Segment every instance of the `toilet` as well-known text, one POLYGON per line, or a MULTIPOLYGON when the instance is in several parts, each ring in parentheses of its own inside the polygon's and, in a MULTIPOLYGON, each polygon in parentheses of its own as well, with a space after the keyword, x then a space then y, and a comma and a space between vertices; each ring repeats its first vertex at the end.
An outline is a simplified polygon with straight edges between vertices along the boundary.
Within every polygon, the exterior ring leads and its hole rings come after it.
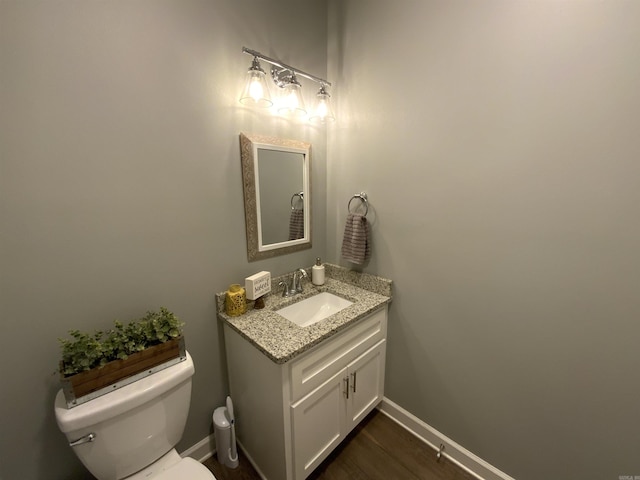
POLYGON ((185 360, 118 389, 70 409, 67 408, 63 391, 59 391, 55 400, 55 414, 59 428, 66 436, 72 449, 92 475, 99 480, 215 480, 214 476, 204 465, 189 457, 181 458, 174 447, 182 437, 190 404, 192 377, 195 371, 193 360, 187 351, 185 360))

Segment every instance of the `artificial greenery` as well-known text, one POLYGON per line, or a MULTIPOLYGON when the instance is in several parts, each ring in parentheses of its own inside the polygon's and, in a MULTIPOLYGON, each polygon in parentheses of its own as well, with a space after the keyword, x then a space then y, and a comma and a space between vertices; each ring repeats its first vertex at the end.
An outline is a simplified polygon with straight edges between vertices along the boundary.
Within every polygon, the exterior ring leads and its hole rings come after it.
POLYGON ((129 355, 180 336, 184 325, 174 314, 162 306, 158 312, 149 312, 141 319, 133 320, 126 325, 115 320, 115 328, 105 331, 97 331, 92 334, 72 329, 69 333, 73 339, 59 339, 62 351, 61 374, 68 376, 97 367, 101 367, 114 360, 128 358, 129 355))

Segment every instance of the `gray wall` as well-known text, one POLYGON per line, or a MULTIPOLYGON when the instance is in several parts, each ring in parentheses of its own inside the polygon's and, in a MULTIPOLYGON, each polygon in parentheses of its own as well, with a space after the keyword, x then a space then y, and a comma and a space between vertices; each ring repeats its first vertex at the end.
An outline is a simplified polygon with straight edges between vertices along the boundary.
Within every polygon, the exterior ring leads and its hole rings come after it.
POLYGON ((556 478, 605 479, 640 474, 637 396, 639 291, 638 138, 640 66, 635 52, 640 40, 640 4, 630 1, 399 1, 331 1, 328 42, 329 77, 339 120, 329 131, 329 153, 323 130, 293 124, 242 108, 236 100, 250 58, 239 52, 243 44, 322 76, 327 64, 325 2, 195 1, 94 2, 3 0, 0 7, 0 307, 6 337, 2 349, 0 476, 1 480, 82 478, 82 470, 57 428, 52 414, 58 341, 70 328, 104 328, 165 304, 187 322, 187 343, 197 365, 192 409, 181 449, 209 434, 210 413, 226 395, 223 353, 212 294, 261 269, 280 274, 321 256, 337 262, 347 203, 352 194, 364 190, 370 195, 374 253, 365 269, 395 279, 395 295, 390 317, 387 396, 467 448, 519 480, 556 478), (250 265, 246 259, 238 138, 240 131, 284 136, 313 142, 314 249, 250 265))
POLYGON ((639 358, 640 319, 640 222, 640 135, 640 64, 636 50, 640 44, 640 1, 549 1, 463 0, 409 1, 340 0, 332 3, 329 76, 336 80, 339 123, 330 135, 328 178, 329 257, 338 259, 347 201, 352 194, 364 190, 370 195, 374 256, 364 270, 393 278, 396 295, 390 313, 386 395, 477 455, 520 480, 560 479, 617 480, 620 475, 640 475, 639 358))
MULTIPOLYGON (((279 275, 326 255, 323 235, 315 235, 313 250, 252 264, 247 263, 238 133, 242 131, 305 140, 314 144, 314 232, 326 223, 325 198, 326 130, 304 126, 243 108, 237 101, 251 58, 240 51, 244 45, 321 76, 326 76, 326 2, 235 0, 145 0, 112 2, 1 0, 0 7, 0 307, 4 334, 0 356, 2 383, 0 390, 0 476, 2 480, 64 479, 84 477, 83 470, 54 422, 53 400, 59 384, 54 373, 60 356, 57 339, 73 328, 89 330, 108 328, 114 319, 128 320, 165 305, 186 322, 186 344, 196 363, 191 413, 180 449, 189 447, 209 434, 212 410, 223 403, 227 392, 221 332, 215 319, 214 294, 262 269, 279 275)), ((301 80, 309 103, 315 95, 315 85, 301 80)))

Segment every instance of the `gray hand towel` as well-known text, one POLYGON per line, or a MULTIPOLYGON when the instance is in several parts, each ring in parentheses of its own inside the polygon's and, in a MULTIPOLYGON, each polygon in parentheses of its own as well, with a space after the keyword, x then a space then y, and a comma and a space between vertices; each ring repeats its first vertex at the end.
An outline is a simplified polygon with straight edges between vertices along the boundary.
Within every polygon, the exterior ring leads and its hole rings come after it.
POLYGON ((289 240, 295 240, 299 239, 304 238, 304 209, 293 209, 291 211, 289 227, 289 240))
POLYGON ((347 217, 342 247, 342 258, 356 264, 362 264, 369 258, 370 254, 369 227, 366 219, 363 215, 350 213, 347 217))

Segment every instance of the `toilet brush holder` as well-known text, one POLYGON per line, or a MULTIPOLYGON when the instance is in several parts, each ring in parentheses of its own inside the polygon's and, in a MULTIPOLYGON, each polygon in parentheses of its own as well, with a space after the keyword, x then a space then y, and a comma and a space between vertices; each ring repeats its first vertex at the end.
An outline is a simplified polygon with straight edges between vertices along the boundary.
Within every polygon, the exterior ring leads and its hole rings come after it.
POLYGON ((232 427, 230 421, 227 407, 223 406, 215 409, 213 415, 213 422, 217 457, 219 463, 231 468, 236 468, 238 465, 238 458, 232 459, 230 453, 232 449, 231 443, 232 439, 231 430, 232 427))

